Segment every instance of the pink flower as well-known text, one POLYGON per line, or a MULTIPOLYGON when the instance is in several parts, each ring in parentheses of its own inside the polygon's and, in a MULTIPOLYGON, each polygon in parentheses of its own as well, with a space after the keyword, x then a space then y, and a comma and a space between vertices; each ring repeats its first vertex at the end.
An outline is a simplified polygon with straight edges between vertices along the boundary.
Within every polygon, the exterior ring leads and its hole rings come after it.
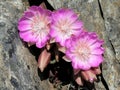
POLYGON ((20 32, 19 31, 20 36, 24 41, 36 44, 36 46, 40 48, 44 47, 48 39, 49 41, 50 37, 49 34, 50 30, 51 16, 51 12, 47 10, 37 6, 33 6, 31 7, 26 11, 25 12, 21 19, 19 20, 18 24, 18 28, 20 32))
POLYGON ((102 54, 104 53, 104 50, 101 45, 103 44, 103 41, 98 39, 97 35, 95 33, 91 32, 92 33, 88 32, 82 32, 79 36, 75 37, 72 38, 66 41, 66 48, 67 46, 66 52, 66 56, 71 60, 73 68, 76 69, 88 70, 89 69, 92 67, 98 67, 103 60, 102 54))
POLYGON ((83 25, 81 21, 78 20, 78 18, 77 14, 75 14, 72 10, 68 9, 60 9, 58 10, 54 12, 53 11, 52 18, 53 20, 52 21, 50 34, 52 38, 54 38, 56 42, 59 42, 61 46, 64 46, 65 45, 65 41, 71 37, 72 35, 76 35, 76 34, 80 33, 83 25))

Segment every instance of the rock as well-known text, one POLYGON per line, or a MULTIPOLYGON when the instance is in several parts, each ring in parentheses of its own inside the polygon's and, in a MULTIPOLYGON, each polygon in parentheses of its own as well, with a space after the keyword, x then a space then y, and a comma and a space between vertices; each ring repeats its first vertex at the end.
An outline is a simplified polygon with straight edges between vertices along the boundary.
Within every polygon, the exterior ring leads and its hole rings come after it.
POLYGON ((103 13, 104 21, 105 29, 103 33, 103 34, 105 41, 106 52, 105 55, 105 62, 103 66, 103 73, 104 77, 106 80, 110 89, 113 90, 119 90, 120 88, 120 22, 119 24, 120 20, 120 0, 110 0, 112 1, 106 0, 104 1, 100 0, 101 8, 101 9, 103 13))
POLYGON ((105 46, 104 62, 102 66, 102 71, 103 77, 101 78, 102 80, 98 83, 96 83, 96 86, 97 90, 106 90, 104 89, 108 90, 108 86, 110 90, 120 90, 120 22, 120 0, 48 0, 51 5, 56 9, 64 7, 71 8, 78 13, 80 18, 84 23, 84 24, 88 31, 94 31, 98 33, 99 37, 103 39, 105 41, 104 48, 105 46))
POLYGON ((0 37, 0 90, 43 90, 42 86, 41 85, 40 79, 38 75, 37 68, 37 63, 35 59, 35 58, 24 45, 21 41, 18 34, 17 24, 18 20, 21 16, 23 12, 25 9, 24 5, 23 7, 23 2, 20 0, 0 0, 0 37))

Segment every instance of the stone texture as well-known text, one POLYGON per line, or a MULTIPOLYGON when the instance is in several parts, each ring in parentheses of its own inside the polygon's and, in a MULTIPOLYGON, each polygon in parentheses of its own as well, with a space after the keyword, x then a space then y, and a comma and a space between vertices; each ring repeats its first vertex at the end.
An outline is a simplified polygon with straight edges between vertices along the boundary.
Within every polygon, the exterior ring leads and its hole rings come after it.
POLYGON ((25 9, 25 8, 23 5, 24 1, 23 3, 21 0, 0 0, 0 90, 45 90, 41 87, 40 82, 40 78, 38 77, 37 70, 37 64, 35 59, 33 55, 31 55, 31 54, 21 41, 18 34, 17 26, 18 18, 20 18, 22 14, 25 9))
POLYGON ((110 89, 113 90, 120 90, 120 0, 100 0, 101 8, 103 13, 104 21, 105 29, 103 33, 103 34, 105 41, 106 52, 105 55, 105 62, 103 66, 103 73, 104 77, 106 80, 110 89))
MULTIPOLYGON (((80 19, 83 20, 85 26, 89 31, 93 31, 97 32, 100 37, 100 38, 104 39, 105 43, 104 45, 106 52, 105 50, 104 58, 105 60, 102 66, 103 73, 102 71, 103 76, 106 81, 108 85, 110 90, 120 90, 120 0, 48 0, 55 9, 61 8, 62 7, 66 7, 71 8, 75 11, 80 15, 80 19)), ((102 82, 98 82, 100 83, 96 83, 96 86, 97 90, 106 90, 102 82)), ((103 82, 104 84, 104 81, 103 82)))

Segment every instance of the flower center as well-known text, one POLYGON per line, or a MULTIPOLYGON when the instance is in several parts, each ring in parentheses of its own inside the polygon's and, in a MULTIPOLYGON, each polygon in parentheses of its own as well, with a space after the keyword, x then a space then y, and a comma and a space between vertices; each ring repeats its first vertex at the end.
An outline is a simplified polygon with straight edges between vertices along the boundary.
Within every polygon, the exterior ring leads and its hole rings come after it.
POLYGON ((38 30, 44 29, 45 26, 43 22, 38 22, 40 23, 35 23, 35 26, 34 24, 33 29, 36 31, 40 31, 38 30))
POLYGON ((38 16, 34 16, 36 17, 33 17, 33 21, 31 25, 32 26, 32 30, 33 34, 35 34, 37 37, 43 34, 44 33, 48 33, 48 29, 49 27, 46 23, 46 22, 43 18, 39 16, 39 19, 38 16))
POLYGON ((60 22, 58 27, 59 27, 61 33, 66 37, 70 37, 72 33, 73 33, 71 28, 70 27, 71 23, 70 25, 70 21, 69 23, 67 19, 65 20, 61 20, 61 22, 60 22))
POLYGON ((68 26, 64 25, 62 27, 61 25, 61 30, 63 33, 67 33, 68 29, 68 26))
POLYGON ((88 60, 90 55, 91 51, 89 47, 86 43, 82 42, 81 42, 76 49, 77 50, 76 54, 77 52, 77 56, 81 59, 79 60, 88 60))

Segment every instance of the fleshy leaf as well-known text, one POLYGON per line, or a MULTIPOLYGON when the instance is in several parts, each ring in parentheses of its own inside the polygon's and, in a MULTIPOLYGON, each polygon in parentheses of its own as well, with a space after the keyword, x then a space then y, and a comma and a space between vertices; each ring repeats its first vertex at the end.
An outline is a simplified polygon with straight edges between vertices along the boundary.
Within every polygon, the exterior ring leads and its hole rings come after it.
POLYGON ((83 86, 83 83, 81 77, 77 77, 76 80, 75 80, 78 85, 83 86))
POLYGON ((74 69, 74 75, 76 75, 81 71, 79 69, 74 69))
POLYGON ((91 70, 82 71, 81 74, 84 79, 84 80, 88 81, 92 83, 96 80, 97 80, 96 74, 94 74, 94 72, 90 69, 91 70))
POLYGON ((71 62, 71 60, 65 56, 61 57, 67 62, 71 62))
POLYGON ((40 5, 40 7, 45 8, 43 9, 47 9, 47 8, 44 2, 43 1, 40 5))
POLYGON ((48 52, 47 51, 45 48, 39 56, 38 61, 38 66, 40 69, 42 73, 46 67, 49 63, 50 62, 51 54, 48 52))

